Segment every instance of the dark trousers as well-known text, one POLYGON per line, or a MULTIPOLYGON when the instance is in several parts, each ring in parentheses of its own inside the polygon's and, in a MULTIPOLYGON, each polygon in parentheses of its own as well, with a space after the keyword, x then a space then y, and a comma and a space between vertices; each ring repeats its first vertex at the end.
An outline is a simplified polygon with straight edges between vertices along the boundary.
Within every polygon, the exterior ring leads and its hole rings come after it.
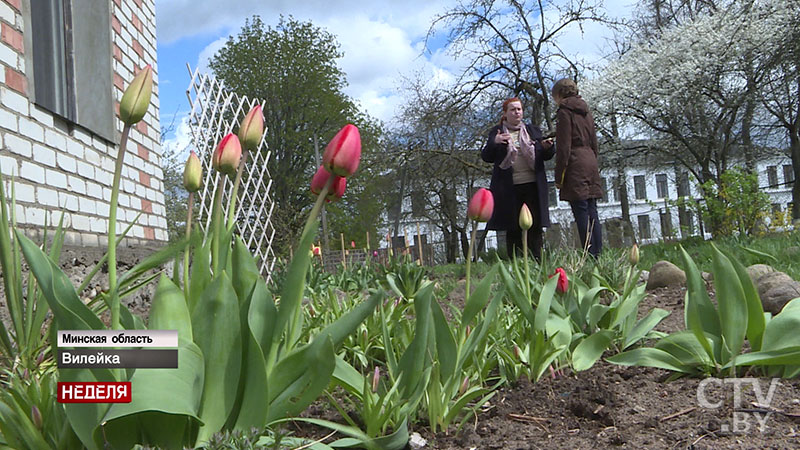
POLYGON ((592 199, 571 201, 570 204, 577 227, 582 248, 586 248, 588 243, 588 251, 593 257, 598 257, 602 249, 602 234, 601 225, 598 217, 596 199, 592 199))
POLYGON ((539 206, 537 183, 533 182, 532 183, 520 184, 514 186, 517 200, 514 209, 514 214, 512 225, 507 231, 507 249, 509 258, 513 258, 513 254, 521 255, 523 250, 522 241, 522 230, 518 227, 519 219, 519 212, 523 203, 527 204, 533 218, 533 225, 527 232, 528 249, 533 255, 536 261, 540 261, 543 242, 543 237, 542 227, 540 221, 537 217, 537 213, 539 206))

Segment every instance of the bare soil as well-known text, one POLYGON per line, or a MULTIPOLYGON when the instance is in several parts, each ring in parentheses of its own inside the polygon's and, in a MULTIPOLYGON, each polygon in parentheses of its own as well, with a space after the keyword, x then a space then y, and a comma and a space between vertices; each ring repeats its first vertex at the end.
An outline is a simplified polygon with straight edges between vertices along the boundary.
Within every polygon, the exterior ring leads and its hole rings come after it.
MULTIPOLYGON (((612 448, 651 449, 800 449, 800 380, 753 378, 735 385, 732 380, 685 378, 669 381, 671 373, 658 369, 618 366, 602 360, 588 371, 543 377, 537 384, 522 379, 517 385, 501 388, 482 411, 458 429, 453 427, 445 432, 432 433, 424 424, 412 424, 410 432, 419 434, 427 441, 424 449, 589 449, 612 448), (772 382, 774 391, 766 408, 757 408, 751 404, 759 401, 753 384, 758 386, 762 399, 768 396, 772 382)), ((670 333, 684 328, 683 308, 685 288, 661 288, 648 293, 640 308, 640 316, 657 306, 672 313, 656 329, 670 333)), ((320 401, 302 415, 338 421, 337 413, 320 401)), ((323 437, 329 432, 295 422, 294 435, 323 437)), ((458 285, 448 301, 463 305, 463 286, 458 285)))
MULTIPOLYGON (((658 369, 619 366, 601 360, 589 371, 544 378, 535 384, 523 379, 518 385, 502 388, 478 416, 460 430, 431 434, 424 428, 413 429, 428 440, 427 448, 442 449, 587 449, 610 448, 661 449, 800 449, 800 380, 776 380, 767 412, 754 412, 753 402, 757 402, 753 384, 757 382, 763 399, 767 396, 772 379, 758 378, 740 384, 741 398, 736 398, 736 387, 731 381, 707 380, 700 390, 703 402, 697 397, 701 379, 684 378, 667 382, 670 372, 658 369)), ((640 315, 657 306, 672 312, 656 329, 667 332, 684 329, 683 309, 685 288, 662 288, 649 293, 640 308, 640 315)))

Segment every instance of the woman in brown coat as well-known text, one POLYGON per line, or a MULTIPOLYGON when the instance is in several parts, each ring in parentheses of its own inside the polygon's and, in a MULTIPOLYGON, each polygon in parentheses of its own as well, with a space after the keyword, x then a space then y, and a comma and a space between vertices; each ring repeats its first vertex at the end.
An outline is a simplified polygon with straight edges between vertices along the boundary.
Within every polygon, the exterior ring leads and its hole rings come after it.
POLYGON ((602 250, 602 233, 597 211, 597 199, 602 197, 601 181, 598 163, 598 145, 594 120, 587 104, 579 95, 576 83, 569 79, 562 79, 553 84, 552 93, 554 101, 558 104, 556 134, 556 156, 555 177, 556 185, 560 192, 560 199, 569 202, 575 219, 583 248, 596 258, 602 250))

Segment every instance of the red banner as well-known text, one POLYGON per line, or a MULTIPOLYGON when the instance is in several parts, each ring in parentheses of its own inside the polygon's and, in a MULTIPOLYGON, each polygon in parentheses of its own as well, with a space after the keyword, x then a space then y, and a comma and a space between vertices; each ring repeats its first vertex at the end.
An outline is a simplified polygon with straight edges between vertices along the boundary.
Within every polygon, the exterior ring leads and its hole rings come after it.
POLYGON ((131 382, 57 382, 57 401, 61 403, 127 403, 131 402, 131 382))

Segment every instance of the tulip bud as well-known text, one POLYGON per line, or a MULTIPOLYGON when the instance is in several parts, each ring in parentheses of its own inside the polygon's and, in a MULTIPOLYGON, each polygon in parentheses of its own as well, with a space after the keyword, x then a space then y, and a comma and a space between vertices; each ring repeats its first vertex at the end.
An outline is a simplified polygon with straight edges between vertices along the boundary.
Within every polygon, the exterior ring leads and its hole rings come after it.
POLYGON ((36 361, 37 368, 40 364, 41 365, 44 360, 45 356, 45 350, 42 350, 38 355, 36 361))
POLYGON ((248 150, 252 150, 256 149, 261 140, 264 129, 263 117, 261 105, 254 105, 243 120, 240 126, 238 134, 239 139, 243 147, 248 150))
POLYGON ((380 370, 378 366, 376 366, 374 370, 372 381, 372 392, 375 393, 377 392, 380 378, 380 370))
POLYGON ((183 187, 189 192, 195 192, 199 190, 202 185, 202 170, 201 163, 197 155, 194 151, 190 151, 190 155, 185 164, 183 176, 183 187))
POLYGON ((356 245, 354 241, 351 241, 351 248, 355 249, 356 247, 356 245))
POLYGON ((554 276, 558 276, 558 279, 556 288, 558 292, 562 293, 566 293, 568 289, 568 278, 566 273, 563 268, 557 268, 555 273, 550 276, 551 279, 554 276))
POLYGON ((373 251, 373 257, 377 258, 378 257, 378 253, 377 251, 373 251))
POLYGON ((463 395, 466 391, 469 386, 469 377, 465 376, 459 389, 459 395, 463 395))
POLYGON ((518 346, 518 345, 515 344, 513 348, 513 351, 515 359, 520 360, 520 350, 518 346))
POLYGON ((230 175, 235 174, 239 164, 241 156, 241 145, 238 137, 234 134, 230 133, 223 138, 214 152, 212 160, 212 165, 215 170, 230 175))
POLYGON ((526 230, 530 229, 533 224, 533 219, 530 211, 527 205, 524 202, 520 210, 519 217, 519 225, 521 229, 526 230))
POLYGON ((471 333, 471 329, 470 325, 467 325, 465 331, 465 337, 469 337, 471 333))
MULTIPOLYGON (((326 184, 331 174, 326 170, 324 166, 320 166, 311 181, 311 193, 318 196, 326 184)), ((334 175, 334 180, 328 192, 326 199, 328 201, 335 201, 343 197, 346 187, 346 179, 342 177, 334 175)))
POLYGON ((357 127, 351 124, 347 124, 340 130, 328 144, 323 155, 323 164, 330 173, 343 177, 348 177, 354 173, 359 165, 361 152, 361 141, 359 132, 357 127))
POLYGON ((639 260, 639 251, 638 244, 634 243, 630 251, 629 255, 629 259, 630 263, 634 266, 638 264, 639 260))
POLYGON ((312 246, 312 252, 313 256, 318 256, 321 254, 321 250, 320 247, 316 246, 312 246))
POLYGON ((488 222, 492 216, 494 205, 493 197, 491 191, 484 188, 480 188, 475 193, 469 202, 467 214, 470 219, 480 222, 488 222))
POLYGON ((31 418, 34 424, 37 429, 41 429, 43 424, 43 421, 42 416, 40 411, 36 405, 33 405, 31 409, 31 418))
POLYGON ((140 121, 144 116, 150 104, 152 89, 152 67, 148 64, 144 69, 140 71, 128 86, 124 93, 120 103, 120 118, 126 125, 132 125, 140 121))
POLYGON ((316 312, 315 309, 311 303, 308 304, 308 309, 310 317, 313 318, 316 316, 316 312))

